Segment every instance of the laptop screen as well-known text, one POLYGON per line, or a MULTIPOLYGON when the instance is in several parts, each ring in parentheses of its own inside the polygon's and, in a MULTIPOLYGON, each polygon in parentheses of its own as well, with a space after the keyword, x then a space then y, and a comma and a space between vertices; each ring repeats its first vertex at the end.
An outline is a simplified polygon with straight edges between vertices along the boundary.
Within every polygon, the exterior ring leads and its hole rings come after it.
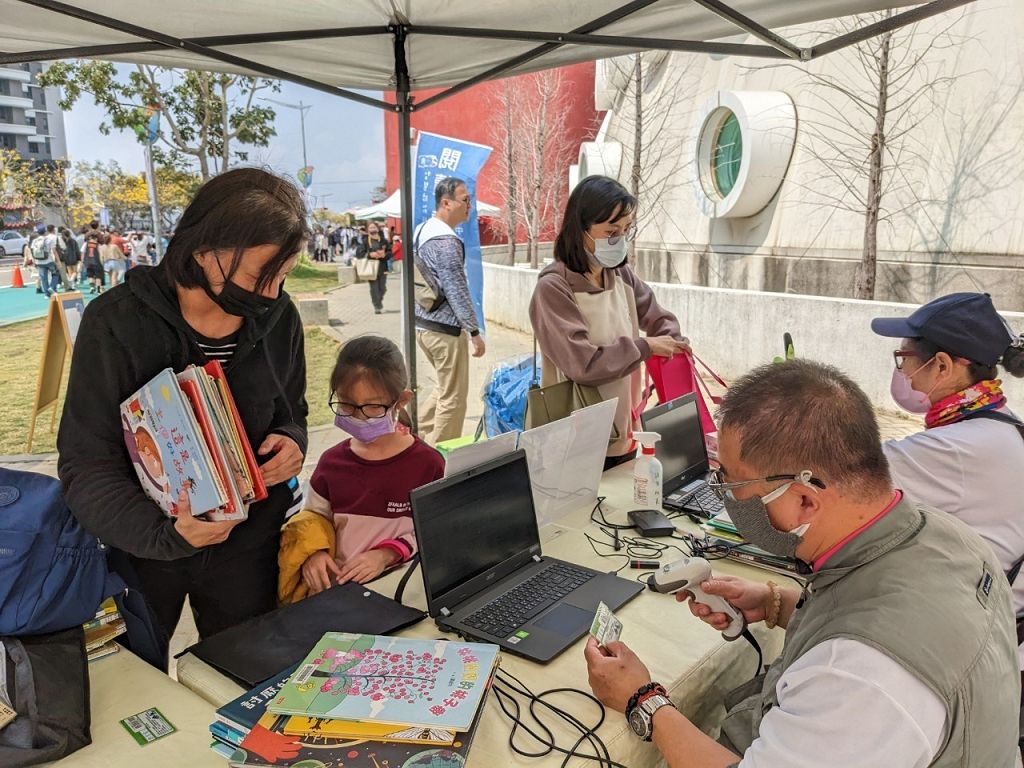
POLYGON ((663 487, 666 494, 670 493, 708 471, 709 465, 704 437, 694 393, 690 393, 667 403, 653 408, 642 414, 643 430, 660 433, 661 438, 656 447, 656 455, 663 467, 663 487))
POLYGON ((539 553, 539 536, 525 451, 516 452, 416 490, 412 494, 413 514, 428 603, 518 556, 525 562, 533 552, 539 553))

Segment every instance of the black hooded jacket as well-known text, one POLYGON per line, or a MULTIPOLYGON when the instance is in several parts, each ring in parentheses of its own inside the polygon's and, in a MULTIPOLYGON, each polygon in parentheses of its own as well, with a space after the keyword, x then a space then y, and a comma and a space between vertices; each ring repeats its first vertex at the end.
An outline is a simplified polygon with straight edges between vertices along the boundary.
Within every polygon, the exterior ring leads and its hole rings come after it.
MULTIPOLYGON (((142 559, 173 560, 199 553, 177 533, 172 520, 144 494, 123 441, 119 405, 164 368, 181 371, 188 365, 208 362, 181 313, 174 288, 164 267, 158 266, 129 269, 125 283, 96 298, 87 307, 75 342, 67 394, 58 436, 58 469, 69 507, 84 527, 107 544, 142 559)), ((269 433, 281 433, 294 440, 305 454, 307 448, 304 337, 298 311, 286 296, 259 319, 244 321, 233 358, 225 371, 254 452, 269 433)), ((277 535, 293 496, 286 483, 269 488, 268 499, 250 506, 248 519, 233 529, 227 542, 204 549, 228 548, 237 552, 265 545, 268 539, 277 535)))

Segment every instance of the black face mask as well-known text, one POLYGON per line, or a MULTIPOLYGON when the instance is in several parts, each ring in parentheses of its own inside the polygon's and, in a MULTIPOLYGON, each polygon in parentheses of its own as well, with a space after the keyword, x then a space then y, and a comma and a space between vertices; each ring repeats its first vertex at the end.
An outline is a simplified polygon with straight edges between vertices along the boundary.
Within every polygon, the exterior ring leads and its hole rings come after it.
POLYGON ((204 286, 204 290, 210 298, 215 303, 225 312, 231 315, 249 319, 257 319, 277 304, 281 299, 280 289, 277 298, 268 298, 256 292, 243 289, 226 276, 218 259, 217 264, 224 280, 220 293, 214 294, 208 282, 204 286))

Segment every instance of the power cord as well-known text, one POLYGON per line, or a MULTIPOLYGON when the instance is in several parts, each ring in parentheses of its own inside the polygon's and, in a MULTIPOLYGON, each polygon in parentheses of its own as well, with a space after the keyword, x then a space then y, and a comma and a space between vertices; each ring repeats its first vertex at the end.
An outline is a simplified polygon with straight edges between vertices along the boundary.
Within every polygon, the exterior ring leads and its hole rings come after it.
POLYGON ((502 711, 512 724, 509 740, 509 747, 515 754, 533 759, 559 753, 564 756, 561 764, 563 768, 574 758, 592 761, 602 768, 629 768, 611 759, 609 749, 597 732, 606 719, 606 709, 596 697, 581 690, 569 688, 557 688, 534 693, 520 680, 513 675, 499 668, 495 674, 492 690, 502 711), (574 694, 582 697, 597 706, 598 714, 596 724, 588 724, 569 712, 549 702, 545 698, 562 694, 574 694), (569 725, 572 730, 581 734, 569 749, 558 744, 550 727, 541 719, 544 714, 555 716, 569 725), (516 735, 520 729, 541 746, 539 750, 529 750, 516 741, 516 735), (532 724, 525 720, 520 697, 524 699, 532 724), (592 751, 580 751, 585 742, 592 751))

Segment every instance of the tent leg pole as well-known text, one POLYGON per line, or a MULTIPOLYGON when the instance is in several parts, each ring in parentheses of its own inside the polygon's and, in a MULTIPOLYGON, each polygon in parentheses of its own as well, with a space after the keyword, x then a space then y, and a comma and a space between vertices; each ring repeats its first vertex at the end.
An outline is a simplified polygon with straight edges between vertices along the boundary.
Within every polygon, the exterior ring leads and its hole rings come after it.
POLYGON ((398 112, 398 132, 401 214, 401 234, 403 239, 402 292, 402 307, 404 352, 409 375, 409 384, 413 397, 408 408, 414 431, 418 431, 418 404, 417 349, 415 323, 415 291, 412 248, 413 244, 412 172, 411 161, 411 121, 412 101, 410 97, 408 69, 405 54, 406 29, 400 25, 395 25, 392 30, 394 38, 396 88, 396 101, 398 112))

